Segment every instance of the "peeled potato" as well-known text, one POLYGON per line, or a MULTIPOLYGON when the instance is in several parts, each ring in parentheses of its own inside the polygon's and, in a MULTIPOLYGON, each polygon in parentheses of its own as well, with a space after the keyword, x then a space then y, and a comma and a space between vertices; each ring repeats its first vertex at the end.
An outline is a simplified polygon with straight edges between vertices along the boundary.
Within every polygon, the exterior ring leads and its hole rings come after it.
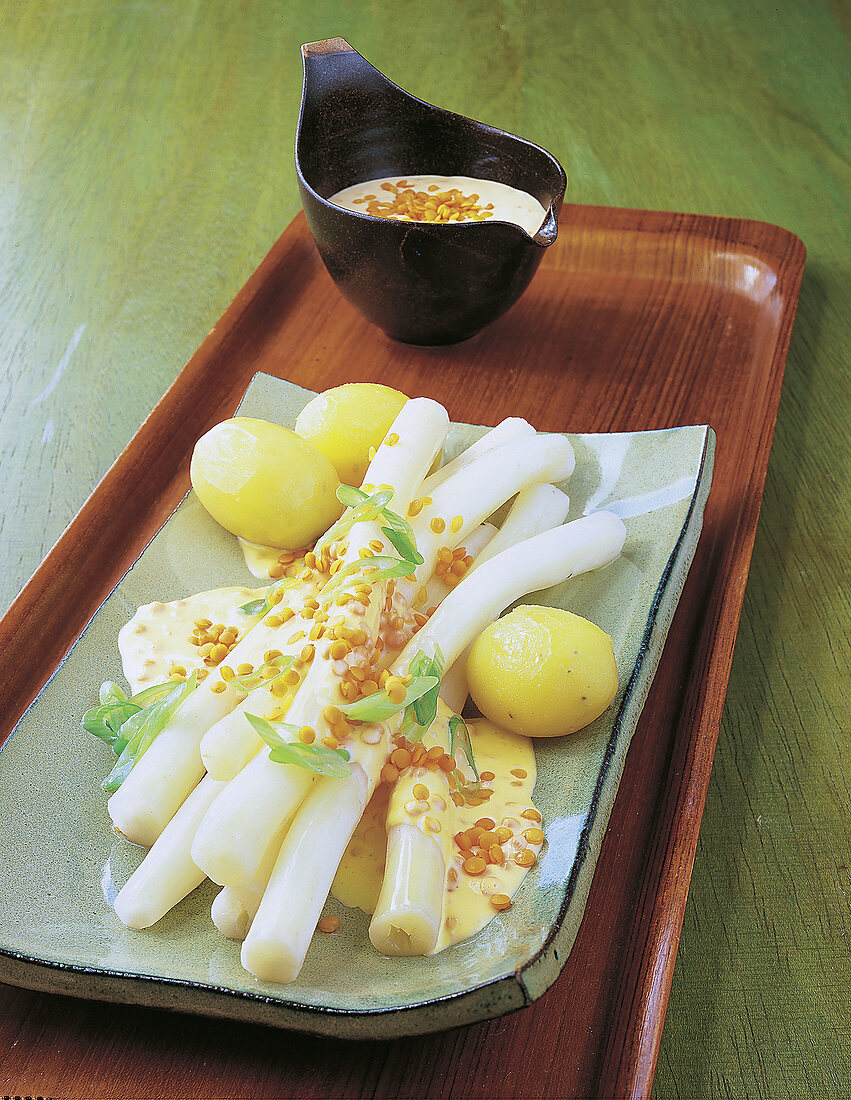
POLYGON ((244 539, 267 546, 294 549, 310 544, 339 517, 343 508, 335 496, 339 481, 333 465, 320 451, 288 429, 259 419, 237 417, 218 424, 197 441, 191 461, 191 482, 203 506, 223 527, 244 539))
POLYGON ((369 463, 369 450, 380 445, 407 398, 404 394, 387 386, 371 383, 349 383, 326 391, 313 398, 298 416, 295 426, 296 433, 319 449, 334 464, 341 482, 357 487, 361 485, 369 463))
POLYGON ((531 737, 560 736, 578 731, 601 715, 612 702, 619 686, 611 638, 593 623, 568 611, 544 606, 521 606, 487 627, 472 645, 466 668, 470 694, 483 715, 505 729, 531 737))

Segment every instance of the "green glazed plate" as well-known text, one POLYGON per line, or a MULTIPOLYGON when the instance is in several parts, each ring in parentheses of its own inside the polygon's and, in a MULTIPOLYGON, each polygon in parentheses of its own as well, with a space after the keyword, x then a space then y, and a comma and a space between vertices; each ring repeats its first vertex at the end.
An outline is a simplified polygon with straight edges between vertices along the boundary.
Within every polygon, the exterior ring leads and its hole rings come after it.
MULTIPOLYGON (((0 980, 26 987, 110 1001, 150 1005, 350 1038, 388 1038, 449 1028, 500 1015, 533 1002, 555 981, 575 940, 630 743, 696 548, 711 477, 715 433, 705 425, 659 431, 571 436, 578 463, 568 486, 571 519, 602 507, 620 513, 628 529, 622 557, 597 573, 577 578, 524 602, 546 602, 567 608, 598 623, 613 638, 620 679, 618 695, 607 713, 576 736, 537 742, 538 780, 534 799, 544 814, 546 845, 512 904, 473 939, 431 957, 387 958, 377 955, 367 938, 368 916, 330 900, 326 911, 340 915, 340 933, 315 937, 299 979, 288 986, 260 982, 240 967, 239 945, 216 932, 208 913, 216 888, 206 883, 149 931, 130 931, 119 922, 109 904, 145 853, 113 833, 100 783, 110 767, 111 751, 80 728, 80 717, 94 702, 101 682, 118 676, 117 632, 140 604, 232 584, 253 585, 235 540, 210 519, 190 492, 116 587, 0 750, 0 980)), ((291 425, 313 393, 260 373, 245 393, 239 412, 291 425)), ((484 433, 484 427, 455 425, 445 453, 448 458, 484 433)))

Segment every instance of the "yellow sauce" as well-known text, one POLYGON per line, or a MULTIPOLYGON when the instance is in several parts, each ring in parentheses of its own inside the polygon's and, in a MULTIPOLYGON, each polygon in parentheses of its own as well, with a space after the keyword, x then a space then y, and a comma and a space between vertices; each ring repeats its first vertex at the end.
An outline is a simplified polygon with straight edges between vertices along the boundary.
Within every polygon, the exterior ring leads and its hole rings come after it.
POLYGON ((386 817, 391 788, 389 784, 381 783, 377 788, 353 834, 336 874, 331 890, 332 895, 351 908, 359 908, 369 914, 373 913, 378 900, 384 871, 386 848, 386 817))
POLYGON ((282 552, 280 548, 269 547, 238 538, 238 542, 242 551, 246 566, 251 574, 259 579, 267 580, 271 576, 270 571, 278 564, 279 556, 282 552))
POLYGON ((187 674, 204 667, 204 662, 191 642, 195 621, 208 618, 213 623, 236 627, 243 634, 256 623, 257 617, 247 616, 238 610, 240 606, 262 596, 264 592, 242 587, 233 587, 209 591, 167 603, 156 602, 140 607, 129 622, 120 630, 118 641, 124 675, 134 694, 145 687, 168 680, 173 665, 184 667, 187 674))
MULTIPOLYGON (((332 894, 344 904, 372 913, 378 900, 384 873, 388 831, 396 825, 414 825, 441 849, 445 872, 440 930, 433 954, 477 934, 497 913, 490 898, 498 893, 513 897, 528 870, 513 860, 522 849, 530 849, 536 858, 542 843, 530 843, 522 835, 539 822, 521 815, 533 809, 532 794, 537 773, 532 742, 483 720, 467 723, 479 773, 493 773, 494 779, 484 784, 494 790, 489 800, 480 806, 455 805, 444 772, 422 766, 404 772, 395 785, 380 784, 348 846, 332 886, 332 894), (489 863, 482 875, 470 875, 464 870, 465 854, 454 838, 487 817, 498 827, 511 829, 512 839, 501 846, 505 857, 499 864, 489 863), (414 798, 414 789, 420 785, 429 788, 429 799, 414 798)), ((439 745, 448 749, 448 709, 441 707, 440 715, 422 741, 425 746, 439 745)), ((465 765, 461 767, 468 776, 473 775, 465 765)))
MULTIPOLYGON (((541 203, 528 193, 496 181, 464 176, 409 175, 386 177, 365 181, 341 190, 333 195, 329 201, 346 209, 366 214, 387 207, 389 211, 377 215, 402 220, 411 220, 445 222, 450 215, 445 214, 432 217, 411 216, 396 211, 405 209, 405 203, 397 198, 397 193, 410 190, 413 194, 411 202, 417 210, 421 209, 425 201, 432 196, 450 195, 455 190, 468 200, 474 197, 474 202, 468 207, 474 214, 468 219, 462 216, 456 220, 488 220, 508 222, 518 225, 532 236, 539 230, 547 214, 541 203), (397 210, 390 210, 391 203, 397 210)), ((454 195, 445 205, 447 210, 462 205, 454 195)))

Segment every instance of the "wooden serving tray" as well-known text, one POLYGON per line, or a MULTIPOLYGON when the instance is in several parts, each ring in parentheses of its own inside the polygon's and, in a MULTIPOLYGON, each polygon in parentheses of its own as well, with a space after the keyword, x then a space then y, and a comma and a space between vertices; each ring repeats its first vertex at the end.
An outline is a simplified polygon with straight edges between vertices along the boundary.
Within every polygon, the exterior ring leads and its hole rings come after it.
POLYGON ((646 1096, 652 1081, 739 618, 805 253, 800 240, 776 226, 738 220, 567 205, 560 236, 523 299, 490 329, 463 345, 430 350, 392 343, 343 301, 320 263, 302 215, 285 231, 20 595, 3 621, 0 686, 5 703, 0 738, 5 737, 102 602, 186 492, 193 443, 211 425, 231 414, 254 373, 261 370, 315 390, 354 380, 375 380, 444 402, 453 420, 493 424, 508 414, 525 416, 542 431, 611 432, 709 422, 717 433, 715 472, 701 542, 629 755, 578 939, 560 979, 548 993, 520 1013, 467 1028, 390 1044, 295 1036, 241 1024, 176 1015, 163 1039, 162 1015, 152 1010, 81 1002, 57 1031, 54 996, 2 987, 0 1041, 15 1091, 65 1095, 394 1096, 646 1096))

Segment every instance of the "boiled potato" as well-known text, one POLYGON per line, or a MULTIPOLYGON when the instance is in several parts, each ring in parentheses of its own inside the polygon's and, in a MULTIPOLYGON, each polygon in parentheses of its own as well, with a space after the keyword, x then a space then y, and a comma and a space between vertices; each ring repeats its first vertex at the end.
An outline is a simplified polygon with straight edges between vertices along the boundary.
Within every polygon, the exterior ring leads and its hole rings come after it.
POLYGON ((310 544, 339 517, 343 508, 335 496, 339 481, 333 465, 320 451, 288 429, 259 419, 237 417, 216 425, 196 442, 191 463, 191 482, 203 506, 223 527, 245 540, 272 547, 295 549, 310 544))
POLYGON ((349 383, 328 390, 314 397, 298 416, 295 426, 296 433, 321 451, 335 467, 341 482, 358 487, 362 484, 369 462, 369 450, 380 445, 407 398, 404 394, 387 386, 371 383, 349 383))
POLYGON ((470 649, 466 669, 470 694, 482 713, 494 723, 516 733, 532 737, 558 736, 575 732, 590 723, 606 710, 616 695, 618 679, 611 639, 604 631, 586 619, 561 609, 541 606, 520 606, 485 629, 470 649))

